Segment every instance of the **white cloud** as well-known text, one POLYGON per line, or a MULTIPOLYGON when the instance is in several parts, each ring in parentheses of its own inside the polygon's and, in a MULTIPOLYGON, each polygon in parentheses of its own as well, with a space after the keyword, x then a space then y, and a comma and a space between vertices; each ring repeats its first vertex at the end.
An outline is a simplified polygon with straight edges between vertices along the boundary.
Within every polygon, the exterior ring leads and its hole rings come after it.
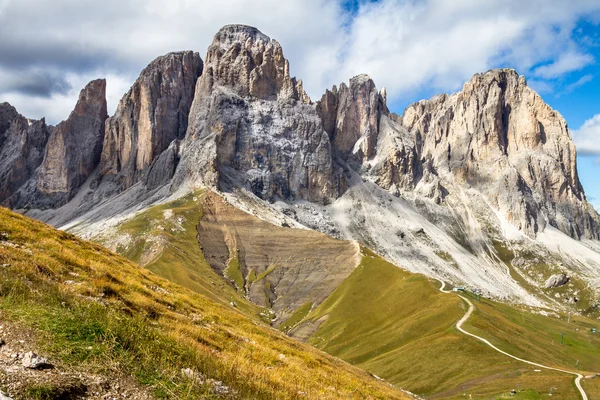
POLYGON ((549 93, 553 92, 554 88, 552 84, 548 82, 543 80, 531 79, 532 80, 528 80, 528 86, 532 88, 537 92, 541 94, 549 93))
POLYGON ((98 71, 87 74, 70 74, 65 78, 71 88, 63 93, 57 93, 50 97, 32 96, 15 92, 7 93, 2 95, 2 101, 6 101, 16 106, 18 112, 29 118, 46 118, 47 123, 55 125, 62 120, 66 119, 75 106, 81 90, 92 80, 100 78, 106 78, 107 82, 106 94, 109 107, 108 111, 111 116, 116 109, 118 102, 131 85, 131 81, 120 76, 101 71, 98 71))
MULTIPOLYGON (((457 90, 472 74, 499 66, 516 67, 520 73, 531 75, 531 70, 541 64, 535 71, 540 87, 551 88, 546 80, 580 67, 592 61, 572 38, 576 23, 583 15, 600 10, 598 0, 533 0, 526 2, 514 0, 383 0, 376 2, 362 2, 352 20, 339 1, 319 0, 222 0, 215 2, 195 0, 23 0, 9 2, 0 0, 6 7, 0 18, 0 74, 15 82, 30 71, 43 70, 63 72, 72 88, 43 98, 12 91, 0 81, 0 101, 11 101, 23 114, 36 118, 46 115, 53 123, 67 116, 68 103, 73 105, 82 86, 76 84, 99 73, 107 75, 109 87, 118 87, 121 93, 131 84, 141 69, 156 56, 172 51, 187 49, 198 51, 203 56, 214 35, 221 26, 232 23, 242 23, 255 26, 281 43, 290 62, 292 73, 304 81, 306 89, 313 99, 318 99, 326 87, 342 82, 359 73, 371 74, 378 87, 387 87, 389 101, 410 96, 425 88, 446 91, 457 90)), ((110 99, 113 109, 119 96, 110 99)))
POLYGON ((579 70, 595 61, 592 55, 575 51, 570 51, 560 55, 559 58, 550 64, 541 66, 537 68, 533 71, 534 75, 548 79, 559 77, 566 73, 579 70))
POLYGON ((571 131, 572 137, 577 149, 579 155, 600 155, 600 114, 596 114, 591 118, 584 122, 584 123, 579 129, 571 131))
POLYGON ((576 81, 568 85, 566 89, 566 92, 571 92, 576 89, 592 81, 594 77, 592 74, 586 74, 580 78, 576 81))
MULTIPOLYGON (((600 9, 598 2, 586 1, 573 2, 536 0, 525 2, 493 0, 487 1, 462 0, 458 1, 428 0, 413 2, 397 0, 383 0, 362 7, 352 25, 342 71, 347 77, 362 71, 370 74, 378 85, 388 87, 388 96, 393 97, 416 91, 426 85, 444 91, 458 89, 472 74, 499 66, 515 67, 523 74, 530 75, 533 67, 545 62, 551 64, 537 69, 539 78, 553 78, 593 62, 593 57, 581 52, 571 37, 577 21, 583 14, 595 9, 600 9)), ((538 79, 538 86, 551 91, 551 84, 538 79)))

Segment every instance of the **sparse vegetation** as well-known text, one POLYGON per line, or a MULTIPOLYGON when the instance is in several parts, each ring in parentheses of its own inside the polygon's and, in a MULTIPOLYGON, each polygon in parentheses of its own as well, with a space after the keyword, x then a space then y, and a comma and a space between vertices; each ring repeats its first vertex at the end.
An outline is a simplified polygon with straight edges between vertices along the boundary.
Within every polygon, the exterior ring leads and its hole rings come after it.
POLYGON ((440 250, 439 250, 435 252, 435 253, 438 257, 445 261, 454 268, 456 269, 460 269, 458 265, 452 256, 452 255, 444 251, 440 250))
POLYGON ((237 253, 229 262, 227 267, 224 272, 224 276, 230 279, 234 284, 239 292, 243 295, 245 288, 245 282, 244 278, 240 269, 240 265, 237 253))
MULTIPOLYGON (((0 269, 0 318, 35 330, 41 349, 57 363, 85 372, 134 376, 140 384, 151 388, 156 396, 170 398, 270 398, 291 399, 303 396, 310 398, 405 398, 404 394, 339 360, 326 356, 307 345, 288 338, 273 329, 243 315, 239 311, 172 283, 95 244, 89 243, 4 209, 0 209, 0 230, 4 238, 0 248, 0 264, 7 265, 0 269), (182 374, 182 368, 189 368, 202 376, 201 381, 182 374), (227 390, 216 391, 216 381, 222 381, 227 390)), ((30 388, 30 395, 42 398, 54 389, 46 387, 30 388)))
POLYGON ((276 264, 272 264, 264 271, 258 274, 256 278, 256 281, 260 281, 266 277, 271 273, 277 268, 277 266, 276 264))

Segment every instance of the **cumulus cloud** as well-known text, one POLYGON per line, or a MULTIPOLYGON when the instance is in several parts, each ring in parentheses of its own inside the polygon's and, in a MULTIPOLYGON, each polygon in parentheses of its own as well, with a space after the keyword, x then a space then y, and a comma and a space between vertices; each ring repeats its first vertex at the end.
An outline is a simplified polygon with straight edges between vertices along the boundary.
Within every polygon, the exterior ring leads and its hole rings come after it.
POLYGON ((575 143, 579 155, 591 155, 600 156, 600 114, 597 114, 585 122, 579 129, 572 131, 572 137, 575 143))
POLYGON ((592 55, 575 51, 569 51, 569 52, 561 54, 558 59, 548 65, 544 65, 536 68, 533 72, 535 75, 540 77, 550 79, 562 76, 566 73, 579 70, 592 63, 594 59, 592 55))
POLYGON ((52 0, 0 1, 0 101, 11 101, 25 115, 37 118, 45 115, 54 123, 68 115, 66 104, 73 105, 87 78, 108 77, 108 86, 122 92, 111 97, 111 109, 146 64, 157 56, 173 51, 188 49, 198 51, 203 56, 215 32, 224 24, 241 23, 255 26, 282 44, 293 74, 302 79, 310 96, 317 100, 325 88, 344 81, 359 73, 370 74, 379 87, 387 86, 389 102, 417 93, 425 87, 441 91, 455 90, 473 74, 498 66, 514 67, 526 75, 535 75, 540 87, 552 88, 547 80, 594 62, 573 38, 576 22, 583 16, 600 10, 597 0, 566 1, 560 0, 534 0, 526 2, 511 0, 425 0, 417 1, 403 0, 357 1, 351 11, 342 0, 221 0, 217 2, 203 2, 196 0, 52 0))

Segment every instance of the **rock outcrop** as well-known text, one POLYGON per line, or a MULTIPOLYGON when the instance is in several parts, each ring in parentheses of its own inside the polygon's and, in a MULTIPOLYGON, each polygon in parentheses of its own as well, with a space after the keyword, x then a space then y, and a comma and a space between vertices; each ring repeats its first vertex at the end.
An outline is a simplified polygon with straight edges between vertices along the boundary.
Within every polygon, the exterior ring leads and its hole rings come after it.
POLYGON ((191 109, 187 137, 182 149, 182 167, 177 170, 176 182, 199 179, 206 184, 223 187, 231 180, 246 186, 262 199, 283 198, 301 198, 320 202, 337 196, 330 139, 319 116, 299 82, 289 76, 289 67, 279 44, 254 28, 241 25, 230 25, 220 29, 209 48, 204 71, 197 84, 194 102, 191 109))
POLYGON ((185 52, 171 53, 156 59, 145 68, 130 90, 121 100, 115 114, 107 121, 105 138, 102 152, 100 172, 105 179, 109 178, 117 181, 120 190, 126 189, 143 178, 153 163, 174 141, 183 139, 187 131, 189 110, 193 100, 196 83, 203 70, 203 63, 198 53, 186 50, 185 52))
POLYGON ((556 274, 551 276, 545 281, 544 286, 546 288, 556 288, 562 286, 563 286, 569 282, 570 278, 570 277, 563 273, 559 274, 556 274))
POLYGON ((531 236, 544 230, 547 223, 576 238, 600 238, 600 221, 598 215, 587 202, 577 175, 575 147, 571 139, 566 123, 560 114, 548 106, 537 93, 527 86, 525 79, 513 70, 499 69, 476 75, 464 85, 463 90, 450 96, 443 95, 411 105, 405 112, 402 120, 405 127, 422 142, 420 153, 423 160, 429 160, 430 168, 441 181, 456 183, 465 187, 473 187, 485 194, 492 204, 514 225, 531 236))
POLYGON ((46 147, 44 158, 36 177, 36 188, 42 196, 48 199, 45 205, 52 207, 60 206, 69 201, 98 165, 101 153, 105 130, 105 122, 108 117, 106 97, 106 82, 103 78, 91 82, 82 90, 74 110, 67 120, 58 124, 51 134, 46 147))
POLYGON ((0 203, 5 205, 12 206, 13 202, 12 198, 15 194, 33 175, 42 162, 46 145, 52 128, 46 125, 45 120, 31 121, 19 114, 16 109, 7 103, 1 103, 0 108, 0 203))
POLYGON ((340 85, 339 90, 335 87, 330 91, 326 91, 318 107, 324 124, 332 142, 335 154, 345 160, 353 158, 360 162, 370 159, 375 153, 381 117, 389 114, 384 99, 376 89, 375 84, 367 75, 358 75, 350 80, 349 86, 344 83, 340 85))

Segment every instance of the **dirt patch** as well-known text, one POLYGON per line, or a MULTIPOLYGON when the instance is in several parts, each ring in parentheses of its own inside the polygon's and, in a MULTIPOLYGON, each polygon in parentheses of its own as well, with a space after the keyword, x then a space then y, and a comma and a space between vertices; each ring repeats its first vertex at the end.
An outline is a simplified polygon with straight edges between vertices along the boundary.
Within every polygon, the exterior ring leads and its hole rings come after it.
POLYGON ((256 304, 271 308, 277 316, 276 326, 285 321, 298 307, 309 302, 318 305, 328 297, 352 272, 361 261, 360 248, 356 242, 337 240, 319 232, 276 226, 238 209, 213 192, 208 192, 204 200, 203 209, 203 216, 198 225, 198 241, 206 260, 215 271, 222 274, 233 258, 236 259, 236 272, 245 290, 245 295, 256 304))
POLYGON ((121 399, 142 400, 153 399, 147 388, 140 387, 132 378, 121 376, 102 376, 74 370, 55 361, 48 357, 48 364, 44 368, 36 369, 24 368, 23 363, 24 355, 29 352, 33 352, 42 356, 47 356, 38 350, 36 336, 32 331, 6 321, 0 317, 0 390, 14 399, 57 400, 82 399, 106 400, 121 399))

